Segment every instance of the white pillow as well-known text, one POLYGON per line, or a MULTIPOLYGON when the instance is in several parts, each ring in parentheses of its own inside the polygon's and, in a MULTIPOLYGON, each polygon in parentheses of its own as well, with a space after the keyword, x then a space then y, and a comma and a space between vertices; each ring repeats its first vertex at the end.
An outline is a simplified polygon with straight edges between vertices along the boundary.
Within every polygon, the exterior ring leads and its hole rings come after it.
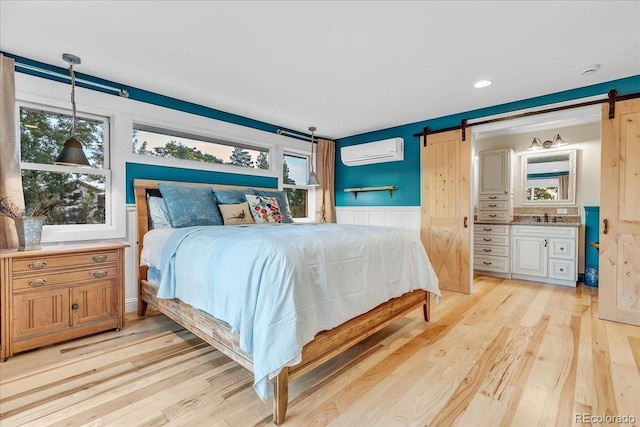
POLYGON ((168 210, 165 201, 160 197, 151 196, 148 202, 149 208, 149 212, 151 219, 151 228, 154 229, 167 228, 171 228, 168 210))

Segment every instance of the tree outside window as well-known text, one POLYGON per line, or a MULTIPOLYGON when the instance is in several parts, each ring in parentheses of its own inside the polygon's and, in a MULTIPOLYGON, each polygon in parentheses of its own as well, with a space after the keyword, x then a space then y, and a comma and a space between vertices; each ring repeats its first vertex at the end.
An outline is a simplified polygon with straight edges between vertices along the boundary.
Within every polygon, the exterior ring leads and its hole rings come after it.
POLYGON ((76 138, 82 142, 83 148, 91 166, 91 168, 55 165, 54 161, 70 134, 72 118, 62 113, 25 108, 20 108, 20 145, 22 182, 27 214, 30 207, 56 200, 59 204, 45 213, 47 225, 89 224, 106 224, 106 209, 108 172, 105 168, 104 157, 107 126, 107 119, 97 120, 82 118, 76 120, 76 138))

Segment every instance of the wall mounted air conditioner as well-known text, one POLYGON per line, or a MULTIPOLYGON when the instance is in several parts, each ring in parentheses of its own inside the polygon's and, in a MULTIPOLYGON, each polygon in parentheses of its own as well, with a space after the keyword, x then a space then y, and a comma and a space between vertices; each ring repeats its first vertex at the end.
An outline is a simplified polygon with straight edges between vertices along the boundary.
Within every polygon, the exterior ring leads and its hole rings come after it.
POLYGON ((347 166, 355 166, 394 161, 401 161, 404 159, 403 138, 399 137, 378 141, 342 147, 341 150, 341 162, 347 166))

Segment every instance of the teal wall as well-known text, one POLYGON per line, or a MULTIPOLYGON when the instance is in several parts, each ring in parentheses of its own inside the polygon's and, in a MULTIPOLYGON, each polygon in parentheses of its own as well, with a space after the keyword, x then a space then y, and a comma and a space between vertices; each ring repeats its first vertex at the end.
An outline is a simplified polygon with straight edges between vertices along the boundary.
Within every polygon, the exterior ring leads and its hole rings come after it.
POLYGON ((336 141, 336 173, 335 178, 336 206, 420 206, 420 139, 413 136, 427 126, 432 130, 436 130, 460 125, 462 119, 471 120, 509 112, 598 95, 606 96, 609 90, 616 89, 620 96, 640 92, 640 74, 627 78, 523 100, 432 119, 368 133, 341 138, 336 141), (342 164, 340 156, 340 147, 379 140, 400 137, 404 138, 404 161, 349 167, 342 164), (344 188, 372 186, 382 186, 385 185, 398 185, 398 190, 393 192, 392 199, 385 191, 359 193, 356 200, 350 193, 344 193, 344 188))
POLYGON ((133 184, 133 179, 142 179, 206 183, 254 187, 277 188, 278 184, 277 178, 238 174, 227 173, 161 166, 133 163, 126 163, 126 203, 131 204, 135 203, 133 184))

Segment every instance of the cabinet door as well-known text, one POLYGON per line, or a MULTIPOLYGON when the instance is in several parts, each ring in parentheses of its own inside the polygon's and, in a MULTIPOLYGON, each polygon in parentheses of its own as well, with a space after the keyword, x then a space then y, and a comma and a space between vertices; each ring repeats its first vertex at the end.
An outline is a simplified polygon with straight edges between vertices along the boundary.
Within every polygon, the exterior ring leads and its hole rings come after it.
POLYGON ((512 273, 541 277, 547 277, 547 249, 548 243, 546 239, 537 237, 514 237, 513 242, 513 250, 512 273))
POLYGON ((77 325, 94 321, 115 317, 118 315, 118 300, 117 281, 115 280, 105 280, 72 288, 72 297, 71 304, 73 325, 77 325))
POLYGON ((479 179, 480 181, 479 194, 504 194, 508 193, 509 187, 508 150, 502 150, 498 151, 479 152, 479 179))
POLYGON ((14 294, 13 299, 14 339, 40 334, 59 331, 70 327, 69 311, 69 288, 62 288, 64 289, 43 290, 18 294, 14 294))

